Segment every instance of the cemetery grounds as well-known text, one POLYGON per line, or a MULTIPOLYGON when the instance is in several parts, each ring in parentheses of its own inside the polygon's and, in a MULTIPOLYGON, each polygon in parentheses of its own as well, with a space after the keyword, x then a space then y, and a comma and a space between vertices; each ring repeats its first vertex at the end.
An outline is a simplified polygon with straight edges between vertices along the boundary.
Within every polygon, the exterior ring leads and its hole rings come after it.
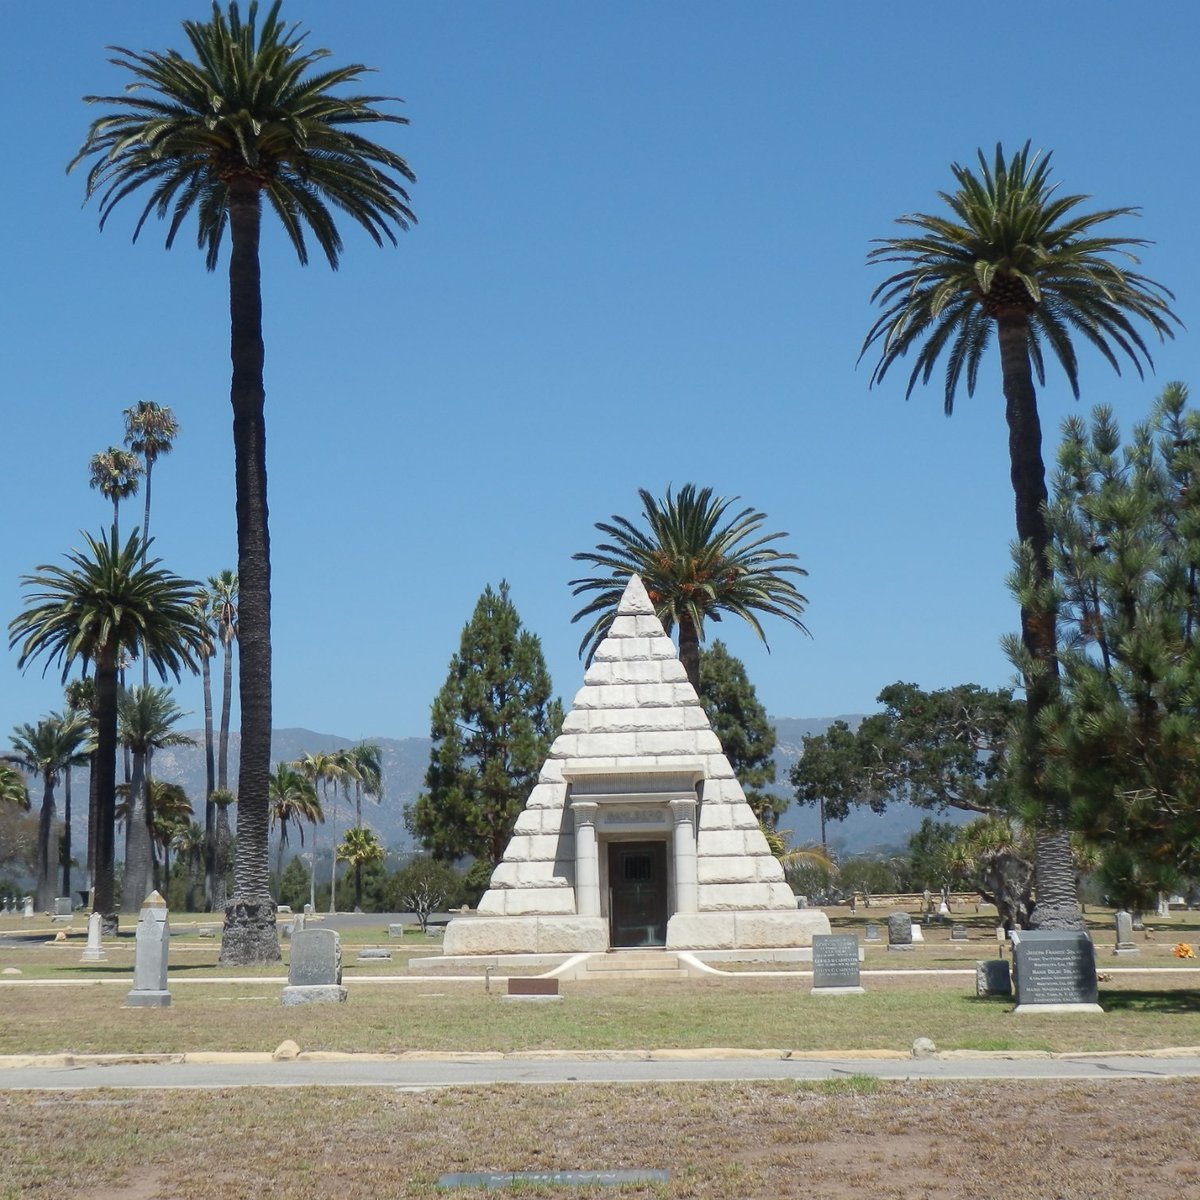
MULTIPOLYGON (((602 1190, 521 1184, 519 1195, 646 1197, 1023 1198, 1174 1200, 1200 1193, 1200 1080, 1071 1082, 883 1083, 863 1074, 821 1083, 497 1086, 436 1089, 350 1088, 25 1092, 5 1090, 0 1069, 0 1198, 69 1197, 85 1200, 266 1197, 473 1197, 497 1193, 437 1190, 437 1177, 450 1172, 667 1169, 669 1181, 602 1190)), ((1112 915, 1092 913, 1104 1016, 1012 1016, 1010 1000, 974 998, 974 961, 996 955, 991 917, 967 917, 971 941, 952 943, 947 929, 929 929, 926 943, 906 955, 867 945, 861 996, 812 998, 807 979, 744 968, 734 979, 694 980, 648 987, 638 981, 563 985, 563 1004, 504 1004, 495 981, 365 982, 364 976, 404 975, 407 958, 436 952, 435 943, 411 934, 391 945, 392 961, 356 964, 359 947, 387 944, 386 925, 343 933, 346 1005, 281 1007, 286 970, 218 969, 216 945, 179 921, 171 945, 171 1008, 123 1009, 132 974, 132 936, 109 944, 106 964, 79 965, 84 933, 77 917, 65 942, 0 948, 1 992, 0 1055, 270 1051, 289 1038, 304 1051, 506 1054, 676 1052, 716 1047, 744 1053, 904 1054, 917 1037, 931 1037, 940 1051, 1011 1055, 1200 1047, 1200 969, 1172 955, 1175 944, 1200 942, 1200 916, 1178 912, 1141 935, 1135 973, 1112 953, 1112 915)), ((829 909, 835 931, 859 932, 873 915, 829 909)))

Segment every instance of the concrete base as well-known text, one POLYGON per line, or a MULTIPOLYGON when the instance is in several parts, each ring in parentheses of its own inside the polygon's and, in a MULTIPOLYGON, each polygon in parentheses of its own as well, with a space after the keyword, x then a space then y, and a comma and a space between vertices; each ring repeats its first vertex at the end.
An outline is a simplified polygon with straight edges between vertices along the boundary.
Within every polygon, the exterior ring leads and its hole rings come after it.
POLYGON ((89 950, 85 949, 80 959, 80 963, 103 962, 107 961, 107 954, 102 950, 89 950))
POLYGON ((912 952, 915 947, 911 942, 906 944, 890 944, 886 947, 889 952, 912 952))
POLYGON ((815 987, 810 990, 810 995, 818 996, 861 995, 865 994, 865 989, 860 986, 856 987, 815 987))
POLYGON ((444 955, 557 954, 588 952, 608 951, 608 922, 600 917, 531 915, 527 916, 462 916, 454 918, 447 924, 443 941, 444 955))
POLYGON ((819 910, 734 910, 673 915, 668 922, 666 948, 670 950, 694 950, 753 949, 811 947, 813 935, 830 933, 829 918, 819 910))
POLYGON ((282 1000, 283 1006, 318 1003, 320 1004, 343 1003, 348 999, 346 987, 335 985, 312 985, 284 986, 282 1000))
POLYGON ((1119 945, 1113 951, 1114 955, 1123 956, 1131 956, 1140 954, 1140 948, 1134 945, 1119 945))
POLYGON ((1019 1004, 1012 1010, 1014 1014, 1045 1014, 1050 1013, 1089 1014, 1103 1014, 1104 1010, 1099 1004, 1077 1003, 1047 1004, 1029 1004, 1019 1004))
POLYGON ((172 999, 169 991, 147 990, 133 990, 126 996, 125 1007, 171 1007, 172 999))

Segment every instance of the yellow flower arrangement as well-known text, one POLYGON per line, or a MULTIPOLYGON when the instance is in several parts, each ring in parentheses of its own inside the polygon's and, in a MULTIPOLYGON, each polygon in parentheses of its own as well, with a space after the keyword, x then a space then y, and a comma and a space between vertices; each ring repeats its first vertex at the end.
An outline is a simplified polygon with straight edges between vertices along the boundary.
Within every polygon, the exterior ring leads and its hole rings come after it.
POLYGON ((1184 942, 1180 942, 1174 946, 1172 953, 1176 957, 1182 959, 1195 959, 1197 955, 1190 944, 1184 942))

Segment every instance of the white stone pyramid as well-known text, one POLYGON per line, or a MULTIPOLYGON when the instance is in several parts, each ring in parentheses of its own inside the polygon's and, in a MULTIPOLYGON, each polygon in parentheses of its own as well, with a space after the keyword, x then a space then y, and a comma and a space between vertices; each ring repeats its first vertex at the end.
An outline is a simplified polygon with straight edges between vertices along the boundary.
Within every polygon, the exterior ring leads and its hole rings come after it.
POLYGON ((630 943, 629 935, 678 950, 810 946, 812 934, 829 932, 828 918, 816 910, 800 911, 691 684, 638 576, 628 583, 609 631, 601 642, 483 898, 475 915, 451 920, 444 939, 445 954, 599 951, 630 943), (609 880, 613 847, 644 853, 633 871, 653 870, 655 855, 666 878, 645 926, 622 926, 614 920, 614 904, 620 911, 619 880, 609 880))

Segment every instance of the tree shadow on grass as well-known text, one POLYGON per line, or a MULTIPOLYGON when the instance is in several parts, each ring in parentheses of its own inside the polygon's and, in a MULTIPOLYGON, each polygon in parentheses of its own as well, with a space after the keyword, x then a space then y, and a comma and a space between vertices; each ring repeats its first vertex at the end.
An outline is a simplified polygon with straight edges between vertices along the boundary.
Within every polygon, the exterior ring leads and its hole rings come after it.
POLYGON ((1123 989, 1119 991, 1103 991, 1099 1000, 1106 1012, 1115 1013, 1187 1014, 1200 1012, 1200 990, 1194 989, 1164 990, 1145 990, 1123 989))

